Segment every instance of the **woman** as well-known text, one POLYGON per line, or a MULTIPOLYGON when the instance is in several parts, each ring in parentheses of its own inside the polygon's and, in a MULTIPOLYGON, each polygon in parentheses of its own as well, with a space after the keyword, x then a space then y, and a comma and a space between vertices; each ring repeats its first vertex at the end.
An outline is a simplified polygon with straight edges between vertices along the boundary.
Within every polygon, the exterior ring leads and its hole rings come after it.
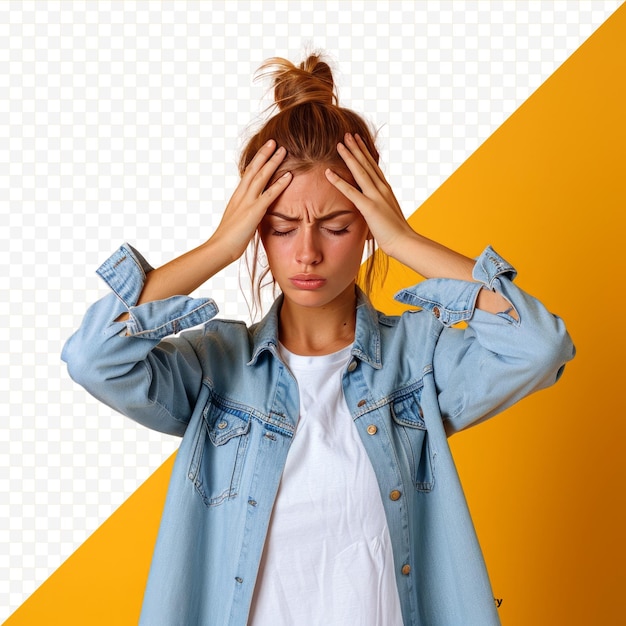
MULTIPOLYGON (((264 66, 273 76, 278 111, 250 140, 241 157, 241 179, 214 234, 204 244, 154 271, 136 251, 126 244, 97 270, 115 292, 94 304, 62 353, 73 378, 104 403, 153 429, 182 436, 166 502, 142 609, 142 624, 233 624, 483 625, 499 623, 485 567, 445 436, 492 416, 528 394, 555 382, 574 351, 562 321, 512 283, 516 271, 489 247, 474 262, 412 231, 380 169, 372 135, 360 116, 337 105, 331 70, 314 54, 299 66, 274 58, 264 66), (250 242, 265 249, 271 275, 282 292, 265 318, 256 325, 210 319, 218 312, 212 300, 185 297, 220 270, 241 257, 250 242), (383 252, 430 280, 398 293, 398 300, 421 308, 392 318, 376 312, 356 283, 364 247, 375 240, 383 252), (200 323, 204 327, 171 336, 200 323), (466 329, 451 327, 467 320, 466 329)), ((371 282, 374 268, 371 256, 367 282, 371 282)))

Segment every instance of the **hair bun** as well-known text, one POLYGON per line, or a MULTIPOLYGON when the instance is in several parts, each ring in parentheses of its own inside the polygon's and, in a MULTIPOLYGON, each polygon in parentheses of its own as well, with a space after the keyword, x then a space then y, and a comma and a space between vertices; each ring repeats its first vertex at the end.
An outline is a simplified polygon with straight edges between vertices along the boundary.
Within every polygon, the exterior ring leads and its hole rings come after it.
POLYGON ((270 77, 273 82, 275 103, 280 110, 307 103, 318 103, 328 105, 337 105, 337 98, 331 68, 318 54, 311 54, 298 67, 288 60, 276 57, 267 60, 259 69, 259 75, 263 77, 270 77))

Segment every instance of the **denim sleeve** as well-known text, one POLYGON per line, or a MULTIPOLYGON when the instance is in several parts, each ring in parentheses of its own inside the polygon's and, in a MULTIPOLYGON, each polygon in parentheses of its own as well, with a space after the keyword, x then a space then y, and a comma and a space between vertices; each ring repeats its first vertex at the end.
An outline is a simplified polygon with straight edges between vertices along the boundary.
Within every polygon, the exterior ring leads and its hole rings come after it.
POLYGON ((213 300, 177 296, 136 306, 148 272, 152 269, 141 255, 126 243, 96 270, 113 292, 96 302, 88 309, 79 328, 66 342, 61 357, 67 364, 70 376, 95 397, 119 412, 153 429, 176 435, 183 435, 202 383, 202 367, 194 347, 194 331, 175 337, 169 336, 207 321, 218 312, 213 300), (114 321, 125 311, 129 314, 128 320, 123 322, 114 321))
POLYGON ((447 432, 451 434, 493 416, 532 392, 549 386, 558 380, 566 362, 573 358, 575 350, 563 321, 551 313, 535 298, 514 285, 515 269, 488 246, 477 259, 473 272, 474 282, 445 279, 432 279, 400 292, 396 297, 399 301, 429 310, 442 325, 433 360, 433 369, 439 397, 439 402, 447 432), (510 304, 510 308, 497 314, 491 314, 476 308, 476 300, 482 288, 499 291, 510 304), (465 328, 452 327, 459 322, 468 322, 465 328))

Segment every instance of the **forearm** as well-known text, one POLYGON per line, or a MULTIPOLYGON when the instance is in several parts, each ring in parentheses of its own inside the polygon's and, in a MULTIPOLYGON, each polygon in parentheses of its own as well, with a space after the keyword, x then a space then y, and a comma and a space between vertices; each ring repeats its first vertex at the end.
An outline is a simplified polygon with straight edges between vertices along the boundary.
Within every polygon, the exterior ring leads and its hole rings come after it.
POLYGON ((400 237, 389 254, 398 261, 427 279, 432 278, 449 278, 453 279, 471 281, 472 277, 473 260, 415 232, 411 231, 400 237))
POLYGON ((224 248, 224 246, 212 238, 196 248, 189 251, 147 274, 145 283, 137 304, 165 299, 175 295, 188 295, 225 267, 235 260, 224 248))
MULTIPOLYGON (((284 148, 277 148, 275 141, 270 141, 261 148, 247 168, 239 184, 227 206, 217 230, 208 241, 157 269, 148 272, 144 285, 137 304, 166 299, 175 295, 188 295, 225 267, 239 258, 245 251, 267 209, 290 183, 292 174, 287 173, 267 187, 268 182, 286 155, 284 148)), ((120 317, 119 321, 123 321, 126 317, 120 317)))
MULTIPOLYGON (((394 252, 390 255, 404 265, 426 278, 447 278, 468 281, 473 281, 472 272, 475 262, 474 260, 448 248, 415 232, 405 234, 394 248, 394 252)), ((492 313, 498 313, 510 308, 510 303, 499 293, 483 288, 479 293, 476 303, 477 308, 492 313)))
MULTIPOLYGON (((189 251, 158 268, 148 272, 141 292, 136 304, 138 305, 179 295, 188 295, 233 261, 234 257, 228 253, 225 245, 215 238, 211 238, 200 246, 189 251)), ((126 312, 118 317, 116 321, 124 321, 128 319, 128 313, 126 312)))

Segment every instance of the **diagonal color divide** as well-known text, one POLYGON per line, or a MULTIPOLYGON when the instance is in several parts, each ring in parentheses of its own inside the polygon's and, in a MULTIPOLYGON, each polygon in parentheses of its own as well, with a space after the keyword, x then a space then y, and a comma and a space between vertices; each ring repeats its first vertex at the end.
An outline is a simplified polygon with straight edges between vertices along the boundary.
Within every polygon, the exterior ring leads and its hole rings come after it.
MULTIPOLYGON (((565 318, 579 352, 556 387, 533 396, 495 419, 450 440, 486 557, 502 620, 507 626, 569 624, 618 623, 623 613, 618 601, 622 591, 617 571, 626 556, 621 536, 626 525, 622 495, 624 475, 621 444, 625 433, 622 404, 616 399, 625 348, 623 334, 611 324, 616 311, 622 312, 625 296, 620 292, 625 266, 622 255, 626 207, 626 6, 621 7, 480 147, 409 219, 416 230, 474 256, 489 242, 518 267, 520 284, 565 318)), ((136 623, 173 457, 158 470, 4 623, 8 626, 64 624, 121 625, 136 623)), ((386 282, 373 299, 382 310, 396 312, 389 295, 418 278, 393 263, 386 282)))

